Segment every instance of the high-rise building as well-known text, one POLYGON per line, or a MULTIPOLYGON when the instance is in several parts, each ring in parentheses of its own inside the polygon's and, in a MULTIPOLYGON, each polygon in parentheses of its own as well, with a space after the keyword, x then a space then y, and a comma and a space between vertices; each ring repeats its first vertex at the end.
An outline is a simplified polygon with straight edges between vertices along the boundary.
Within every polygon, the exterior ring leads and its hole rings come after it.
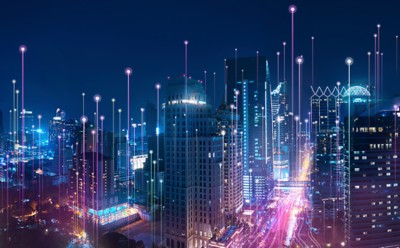
POLYGON ((393 101, 382 102, 369 111, 365 111, 367 106, 367 99, 370 93, 365 89, 351 87, 346 93, 343 100, 351 99, 349 104, 351 115, 345 118, 345 146, 347 153, 345 164, 345 232, 346 244, 350 247, 395 247, 399 246, 400 226, 400 214, 399 210, 400 202, 399 175, 398 156, 397 152, 400 147, 398 136, 399 130, 397 124, 400 120, 400 112, 396 104, 400 103, 398 98, 393 101))
MULTIPOLYGON (((327 87, 323 90, 320 86, 316 89, 311 87, 312 92, 311 101, 311 123, 315 123, 312 128, 314 134, 328 132, 337 125, 336 120, 343 121, 344 113, 348 109, 344 109, 341 114, 341 105, 343 101, 342 99, 346 91, 346 87, 340 87, 340 84, 332 88, 327 87)), ((315 136, 310 139, 315 139, 315 136)))
POLYGON ((48 133, 49 137, 49 145, 50 151, 54 154, 51 166, 47 170, 57 175, 53 183, 62 187, 61 194, 62 200, 68 193, 69 187, 67 186, 70 177, 69 173, 73 166, 73 148, 75 144, 78 140, 79 129, 81 129, 81 125, 75 119, 65 120, 66 113, 57 108, 56 114, 49 123, 48 133))
POLYGON ((224 140, 223 150, 224 154, 222 162, 223 172, 223 179, 224 213, 227 218, 231 218, 242 212, 243 208, 244 191, 243 190, 243 165, 242 160, 243 156, 242 147, 242 134, 243 134, 239 125, 239 116, 234 113, 233 105, 230 110, 227 105, 221 105, 217 111, 216 115, 218 122, 218 131, 223 134, 224 140))
POLYGON ((120 181, 127 181, 128 177, 128 173, 130 178, 132 175, 132 168, 130 168, 129 163, 130 165, 129 160, 127 157, 128 154, 127 149, 126 131, 124 129, 121 133, 121 135, 116 138, 117 142, 116 143, 117 171, 119 178, 120 181))
POLYGON ((172 248, 206 247, 210 239, 215 236, 224 223, 223 211, 224 207, 223 203, 222 164, 222 146, 224 141, 221 135, 217 134, 217 120, 212 117, 211 106, 206 103, 203 85, 198 81, 185 77, 181 77, 174 79, 170 79, 167 86, 165 137, 165 214, 166 246, 172 248))
MULTIPOLYGON (((346 89, 338 85, 332 88, 327 87, 323 90, 320 86, 317 89, 311 88, 312 92, 311 101, 311 141, 314 142, 314 168, 312 176, 313 194, 313 204, 315 217, 320 219, 321 216, 332 218, 336 218, 337 211, 333 211, 333 200, 338 205, 343 206, 343 161, 344 157, 343 146, 343 116, 347 114, 347 110, 343 108, 342 99, 345 93, 346 89)), ((335 209, 341 209, 337 205, 335 209)))
POLYGON ((114 191, 113 178, 114 173, 111 159, 100 153, 98 154, 92 151, 85 152, 85 160, 83 160, 83 153, 75 157, 75 162, 72 168, 71 179, 70 183, 72 196, 77 190, 81 192, 85 192, 85 198, 84 206, 93 210, 101 210, 116 205, 118 202, 118 198, 114 191), (97 156, 99 160, 97 161, 97 156), (75 186, 78 185, 78 188, 75 186))
POLYGON ((343 99, 346 89, 338 84, 332 88, 326 87, 325 89, 318 87, 315 89, 311 87, 312 93, 310 100, 311 109, 309 127, 311 131, 310 139, 313 144, 314 153, 313 166, 310 177, 311 181, 311 192, 313 213, 312 218, 313 218, 312 225, 320 230, 319 235, 320 240, 325 243, 335 244, 339 237, 343 237, 344 181, 344 155, 345 157, 343 138, 343 116, 347 113, 347 109, 343 108, 343 99))
POLYGON ((18 138, 19 140, 18 142, 21 146, 23 143, 25 147, 20 147, 22 148, 26 150, 27 150, 27 144, 32 144, 33 132, 33 128, 35 123, 35 119, 33 115, 33 112, 25 109, 24 112, 20 111, 19 120, 20 118, 21 120, 24 115, 24 128, 20 127, 18 138))
POLYGON ((274 142, 273 144, 274 150, 273 148, 274 181, 288 181, 290 174, 289 167, 290 155, 290 151, 289 114, 287 110, 288 108, 286 92, 286 82, 280 82, 276 88, 271 92, 272 111, 273 125, 273 138, 274 142))
POLYGON ((77 132, 81 127, 79 123, 76 119, 65 119, 66 114, 63 110, 57 109, 56 111, 56 115, 50 120, 48 129, 49 137, 49 146, 51 150, 55 151, 58 144, 58 136, 62 136, 65 142, 65 146, 71 146, 76 142, 77 136, 76 138, 77 132))
POLYGON ((244 191, 244 195, 247 203, 251 201, 264 201, 273 187, 273 164, 272 123, 271 100, 270 96, 271 88, 269 77, 268 61, 265 56, 258 56, 254 57, 226 59, 227 80, 226 85, 226 99, 228 104, 233 103, 238 109, 238 113, 241 117, 241 124, 243 131, 243 154, 244 176, 244 187, 249 189, 244 191))
MULTIPOLYGON (((143 160, 141 167, 135 168, 135 186, 138 190, 145 191, 146 195, 150 195, 154 198, 159 198, 162 189, 161 186, 160 180, 163 180, 164 166, 164 129, 157 129, 157 106, 153 104, 149 103, 146 105, 145 118, 146 122, 145 129, 145 137, 139 137, 138 142, 141 147, 141 140, 145 141, 144 147, 147 148, 143 151, 144 155, 135 155, 143 160), (153 184, 148 185, 147 182, 151 182, 153 178, 153 184), (157 154, 159 155, 159 159, 157 162, 157 154), (159 149, 157 153, 157 147, 159 149)), ((142 153, 141 148, 138 152, 142 153)), ((160 126, 162 126, 160 120, 160 126)))
POLYGON ((121 185, 115 185, 115 173, 112 158, 106 154, 112 154, 112 135, 99 129, 98 138, 93 126, 89 126, 85 131, 85 138, 82 132, 74 148, 74 153, 73 164, 71 169, 69 186, 70 206, 77 210, 78 216, 82 218, 84 215, 87 220, 99 225, 102 228, 114 228, 128 223, 128 221, 134 221, 137 217, 137 212, 127 202, 126 189, 120 189, 121 185), (82 146, 85 141, 85 151, 82 146))

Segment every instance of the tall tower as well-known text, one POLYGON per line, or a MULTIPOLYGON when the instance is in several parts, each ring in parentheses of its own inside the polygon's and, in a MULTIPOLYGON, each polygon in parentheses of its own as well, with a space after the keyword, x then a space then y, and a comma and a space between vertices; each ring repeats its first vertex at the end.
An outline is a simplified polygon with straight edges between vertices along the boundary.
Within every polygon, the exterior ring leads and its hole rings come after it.
POLYGON ((312 92, 310 99, 311 109, 310 116, 311 140, 314 144, 314 151, 313 168, 311 176, 313 213, 313 223, 317 226, 322 226, 323 230, 323 240, 327 243, 334 243, 338 236, 341 236, 343 224, 342 219, 344 199, 344 158, 345 154, 344 150, 343 131, 343 116, 347 112, 343 107, 343 99, 346 89, 338 83, 335 87, 318 88, 311 88, 312 92))
POLYGON ((286 92, 286 82, 280 82, 277 86, 271 93, 271 98, 273 125, 273 138, 274 142, 273 149, 273 158, 274 181, 285 181, 289 180, 290 171, 289 170, 290 146, 289 119, 287 99, 286 92))
MULTIPOLYGON (((370 115, 355 111, 349 117, 345 118, 345 122, 351 121, 350 130, 344 130, 350 133, 350 138, 345 134, 347 155, 345 165, 345 232, 346 244, 350 247, 395 247, 399 245, 400 223, 399 177, 398 152, 400 145, 398 136, 399 130, 400 113, 398 107, 400 102, 398 98, 393 101, 381 102, 378 110, 377 106, 371 109, 370 115)), ((352 102, 352 108, 360 110, 367 106, 367 90, 352 88, 347 92, 352 102)))
POLYGON ((221 105, 217 111, 218 128, 218 132, 222 135, 224 139, 223 143, 224 155, 222 162, 223 174, 223 178, 224 212, 227 219, 232 219, 243 211, 243 201, 244 197, 243 186, 243 162, 242 137, 243 133, 241 128, 239 125, 239 116, 234 113, 233 105, 230 109, 225 105, 221 105))
POLYGON ((209 241, 223 225, 223 220, 222 169, 222 136, 217 134, 217 126, 216 119, 211 117, 211 106, 206 103, 203 85, 199 82, 189 78, 182 77, 169 80, 167 87, 165 146, 165 215, 166 247, 206 247, 209 241))
POLYGON ((238 109, 238 113, 241 117, 241 125, 243 129, 243 154, 244 176, 244 196, 247 203, 254 202, 260 202, 266 199, 273 186, 272 121, 270 91, 271 93, 271 85, 269 79, 269 75, 268 62, 265 56, 258 56, 254 57, 226 59, 227 71, 227 104, 233 103, 238 109), (239 94, 235 94, 238 90, 239 94))

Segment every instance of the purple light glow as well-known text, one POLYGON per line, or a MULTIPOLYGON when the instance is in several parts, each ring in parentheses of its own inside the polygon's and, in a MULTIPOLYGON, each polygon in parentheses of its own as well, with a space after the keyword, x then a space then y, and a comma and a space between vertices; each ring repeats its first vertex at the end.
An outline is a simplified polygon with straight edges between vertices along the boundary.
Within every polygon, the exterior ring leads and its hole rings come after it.
POLYGON ((125 69, 125 74, 128 76, 130 76, 132 72, 132 69, 128 67, 125 69))
POLYGON ((293 14, 297 11, 297 7, 294 5, 290 5, 289 8, 289 12, 293 14))
POLYGON ((302 56, 298 56, 296 59, 296 63, 300 65, 304 62, 304 60, 302 56))
POLYGON ((101 100, 101 96, 97 94, 94 96, 94 101, 96 102, 100 102, 101 100))
POLYGON ((27 47, 25 45, 21 45, 19 48, 19 50, 21 53, 25 53, 27 51, 27 47))
POLYGON ((345 64, 349 66, 353 64, 353 59, 351 57, 347 57, 349 58, 346 58, 345 62, 347 63, 345 64))

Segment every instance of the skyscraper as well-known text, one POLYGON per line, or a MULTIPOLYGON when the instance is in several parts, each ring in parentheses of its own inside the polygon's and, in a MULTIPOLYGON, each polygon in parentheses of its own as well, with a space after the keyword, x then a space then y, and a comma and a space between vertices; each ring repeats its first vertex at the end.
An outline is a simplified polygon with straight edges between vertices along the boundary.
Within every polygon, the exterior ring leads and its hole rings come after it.
POLYGON ((237 107, 238 113, 241 117, 241 123, 243 130, 243 153, 244 175, 244 187, 249 189, 244 192, 246 202, 255 201, 261 201, 265 200, 273 185, 272 123, 271 100, 270 96, 271 88, 269 77, 268 61, 265 56, 258 56, 254 57, 226 59, 227 75, 226 84, 227 104, 233 103, 237 107))
POLYGON ((323 90, 320 86, 317 89, 311 88, 312 92, 311 101, 311 139, 314 144, 315 151, 314 168, 312 179, 313 183, 313 200, 316 217, 322 217, 317 213, 322 213, 324 201, 335 199, 338 205, 338 198, 343 198, 343 150, 343 116, 347 114, 347 110, 343 108, 342 99, 345 92, 345 88, 338 85, 332 88, 327 87, 323 90))
POLYGON ((224 154, 222 162, 223 172, 223 199, 225 216, 229 219, 234 217, 238 214, 242 212, 244 195, 243 188, 243 166, 242 135, 243 133, 239 125, 239 116, 235 114, 233 106, 230 110, 227 105, 221 105, 217 111, 218 131, 222 134, 224 139, 223 144, 224 154))
POLYGON ((223 225, 222 147, 223 139, 221 135, 217 134, 217 120, 211 116, 211 106, 206 103, 203 85, 198 81, 185 77, 181 77, 174 79, 170 79, 167 86, 165 138, 165 227, 166 233, 166 246, 171 248, 206 247, 209 241, 223 225))
POLYGON ((326 243, 333 243, 338 240, 338 236, 343 236, 343 216, 344 194, 344 164, 343 117, 347 113, 347 109, 344 108, 342 99, 346 89, 338 83, 335 87, 322 89, 321 87, 311 88, 312 92, 310 99, 311 108, 310 117, 311 140, 314 144, 314 150, 313 169, 311 175, 313 218, 313 225, 321 230, 321 240, 326 243))
POLYGON ((73 145, 77 138, 76 135, 80 127, 80 125, 76 119, 70 119, 66 120, 66 113, 60 109, 56 109, 56 114, 49 122, 48 132, 49 134, 49 146, 51 150, 55 151, 58 144, 58 136, 62 136, 65 142, 65 146, 69 146, 73 145))
POLYGON ((274 169, 274 179, 277 181, 285 181, 289 180, 290 173, 289 169, 290 149, 289 116, 287 103, 286 88, 286 82, 280 82, 276 88, 271 92, 272 109, 273 127, 273 134, 274 140, 273 147, 274 147, 273 151, 274 157, 273 161, 274 169))
POLYGON ((365 89, 350 88, 345 98, 350 95, 352 114, 345 119, 345 146, 347 153, 345 164, 345 233, 346 243, 351 247, 395 247, 399 246, 400 226, 399 174, 398 157, 397 152, 400 146, 398 138, 399 130, 397 124, 400 120, 400 114, 398 106, 400 102, 398 98, 388 102, 379 104, 379 110, 376 105, 370 112, 370 116, 364 111, 357 111, 364 109, 368 105, 366 101, 369 95, 365 89))

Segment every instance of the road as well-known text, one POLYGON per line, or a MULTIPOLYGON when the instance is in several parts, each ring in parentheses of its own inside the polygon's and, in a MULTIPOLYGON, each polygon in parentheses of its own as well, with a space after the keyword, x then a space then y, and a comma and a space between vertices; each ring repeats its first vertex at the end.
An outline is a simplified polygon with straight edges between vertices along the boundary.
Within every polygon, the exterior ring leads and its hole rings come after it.
MULTIPOLYGON (((259 221, 256 226, 252 228, 248 236, 247 242, 245 244, 246 247, 268 247, 272 248, 279 247, 321 247, 317 241, 313 236, 309 226, 310 218, 309 214, 311 206, 308 196, 308 183, 301 187, 297 186, 289 187, 276 187, 274 200, 265 207, 265 211, 259 213, 259 221)), ((309 181, 310 169, 310 150, 305 148, 303 154, 300 173, 298 177, 298 181, 305 182, 309 181)))

